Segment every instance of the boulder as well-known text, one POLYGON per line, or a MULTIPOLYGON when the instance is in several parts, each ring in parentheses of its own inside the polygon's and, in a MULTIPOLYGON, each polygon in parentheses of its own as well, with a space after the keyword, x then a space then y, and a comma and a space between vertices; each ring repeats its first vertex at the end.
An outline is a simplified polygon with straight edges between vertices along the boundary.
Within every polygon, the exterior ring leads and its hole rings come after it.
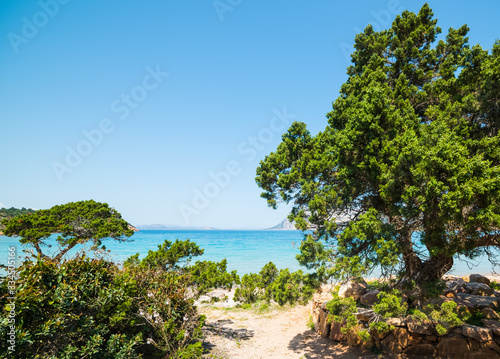
POLYGON ((407 329, 399 327, 397 327, 392 332, 399 344, 403 349, 407 347, 408 346, 410 342, 411 336, 407 329))
POLYGON ((488 319, 500 319, 500 317, 497 312, 490 308, 485 308, 481 310, 482 314, 488 319))
POLYGON ((431 328, 431 323, 424 323, 426 322, 421 323, 415 320, 410 317, 407 317, 406 322, 408 329, 409 332, 425 335, 432 335, 433 333, 432 329, 431 328))
POLYGON ((495 320, 483 319, 482 322, 485 327, 492 330, 492 331, 495 335, 500 336, 500 322, 499 322, 495 320))
POLYGON ((359 321, 363 321, 368 322, 372 320, 372 319, 375 315, 374 311, 370 309, 371 310, 367 310, 359 308, 358 307, 358 312, 354 314, 358 320, 359 321))
POLYGON ((435 358, 437 353, 436 349, 433 344, 428 344, 422 343, 424 344, 420 344, 413 346, 411 346, 406 349, 404 353, 409 357, 427 358, 435 358))
POLYGON ((347 332, 346 336, 347 342, 349 346, 354 347, 360 346, 364 343, 363 342, 359 337, 357 334, 359 328, 353 328, 348 331, 347 332))
POLYGON ((370 290, 360 297, 360 302, 364 305, 372 307, 377 301, 378 299, 378 297, 377 297, 380 292, 379 290, 370 290))
POLYGON ((326 338, 329 336, 330 332, 330 325, 327 321, 327 317, 328 313, 321 309, 319 311, 319 333, 320 333, 322 337, 326 338))
POLYGON ((332 321, 331 326, 329 338, 332 340, 337 341, 341 341, 347 338, 345 336, 341 331, 341 329, 343 325, 342 323, 337 323, 339 322, 332 321))
POLYGON ((466 339, 462 337, 456 336, 445 336, 447 337, 442 337, 440 341, 436 346, 438 353, 439 357, 448 357, 453 358, 451 357, 463 358, 469 351, 469 347, 466 339))
POLYGON ((471 282, 467 283, 466 288, 468 292, 469 293, 473 295, 484 296, 490 296, 494 294, 494 290, 487 285, 487 284, 476 282, 471 282))
POLYGON ((398 342, 398 341, 395 336, 391 333, 383 339, 381 340, 381 344, 384 349, 391 353, 398 354, 402 353, 402 349, 398 342))
POLYGON ((478 274, 471 274, 469 277, 469 282, 473 282, 482 283, 488 285, 490 284, 490 280, 486 277, 482 275, 478 274))
POLYGON ((462 335, 466 337, 472 338, 478 342, 485 342, 492 341, 493 339, 493 333, 492 329, 466 324, 462 325, 462 335))
POLYGON ((367 292, 367 283, 363 280, 358 281, 350 279, 341 285, 338 294, 339 297, 344 298, 351 297, 356 301, 363 295, 367 292))
POLYGON ((319 332, 320 326, 320 321, 319 312, 322 310, 318 308, 314 308, 312 312, 312 318, 314 326, 315 331, 318 332, 319 332))
POLYGON ((461 278, 457 277, 453 277, 455 278, 448 279, 446 282, 446 290, 451 290, 457 292, 459 292, 459 289, 464 288, 466 287, 467 282, 461 278))
POLYGON ((475 295, 464 293, 457 293, 457 298, 453 299, 459 305, 463 305, 470 309, 479 308, 479 309, 488 308, 496 309, 500 307, 499 304, 500 298, 494 297, 488 297, 475 295))
POLYGON ((403 319, 394 317, 392 318, 388 318, 386 321, 387 324, 391 326, 400 327, 405 326, 405 322, 403 319))

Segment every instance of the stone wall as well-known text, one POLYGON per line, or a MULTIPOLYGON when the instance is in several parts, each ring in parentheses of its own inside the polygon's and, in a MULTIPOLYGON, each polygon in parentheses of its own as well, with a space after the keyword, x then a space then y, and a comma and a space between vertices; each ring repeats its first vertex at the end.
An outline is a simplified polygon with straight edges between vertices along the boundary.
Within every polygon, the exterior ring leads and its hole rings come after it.
MULTIPOLYGON (((364 342, 358 337, 357 332, 362 329, 367 329, 375 315, 372 309, 358 308, 356 315, 358 322, 358 327, 344 334, 341 332, 342 324, 334 322, 328 323, 326 305, 329 299, 323 295, 314 297, 312 305, 312 313, 315 330, 325 338, 338 342, 344 342, 351 346, 363 347, 367 349, 375 347, 396 358, 483 358, 500 358, 500 323, 494 309, 500 308, 500 296, 496 298, 495 294, 488 296, 483 296, 479 299, 488 300, 488 303, 474 303, 474 308, 481 307, 487 319, 482 320, 483 326, 478 326, 467 324, 453 328, 445 335, 441 336, 436 332, 433 323, 419 323, 413 320, 409 316, 405 318, 391 318, 385 321, 395 328, 388 333, 371 333, 370 341, 364 342)), ((466 299, 458 295, 452 299, 463 304, 466 299)))

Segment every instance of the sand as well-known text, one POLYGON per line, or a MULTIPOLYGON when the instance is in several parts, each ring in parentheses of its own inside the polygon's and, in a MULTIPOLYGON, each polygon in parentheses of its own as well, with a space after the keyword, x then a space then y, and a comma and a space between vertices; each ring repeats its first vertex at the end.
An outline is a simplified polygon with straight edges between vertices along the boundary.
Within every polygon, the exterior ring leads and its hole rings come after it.
MULTIPOLYGON (((261 358, 342 358, 346 359, 365 358, 385 358, 385 357, 360 348, 352 348, 321 337, 307 326, 311 312, 311 303, 301 306, 285 307, 273 306, 261 312, 255 309, 242 309, 232 307, 232 293, 229 293, 229 300, 211 305, 199 303, 199 312, 206 315, 207 319, 204 329, 204 346, 207 352, 203 357, 208 358, 236 358, 240 359, 261 358)), ((222 292, 217 294, 222 296, 222 292)))

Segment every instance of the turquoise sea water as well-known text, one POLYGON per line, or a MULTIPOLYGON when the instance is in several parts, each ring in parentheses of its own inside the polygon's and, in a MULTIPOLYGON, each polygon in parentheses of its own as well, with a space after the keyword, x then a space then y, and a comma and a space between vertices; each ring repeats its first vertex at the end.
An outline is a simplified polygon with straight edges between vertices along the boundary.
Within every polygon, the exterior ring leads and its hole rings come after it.
MULTIPOLYGON (((204 250, 204 255, 193 260, 206 260, 219 261, 226 258, 228 262, 228 270, 237 270, 240 275, 251 272, 258 272, 264 265, 270 261, 274 262, 278 268, 288 268, 293 271, 304 268, 299 265, 295 257, 299 252, 298 248, 303 237, 300 231, 252 231, 230 230, 184 231, 166 230, 146 230, 137 232, 129 239, 133 241, 121 243, 113 240, 102 241, 110 252, 108 254, 113 261, 122 262, 130 256, 138 252, 141 258, 145 256, 149 250, 156 250, 158 245, 163 243, 166 238, 171 241, 189 239, 195 242, 204 250)), ((475 267, 469 268, 466 263, 456 260, 451 274, 464 275, 470 273, 492 274, 492 266, 485 257, 474 261, 475 267)), ((9 247, 15 246, 18 257, 23 257, 27 254, 22 253, 23 246, 14 238, 0 236, 0 263, 7 264, 9 247)), ((52 248, 43 247, 44 252, 57 251, 57 243, 54 236, 46 242, 52 245, 52 248)), ((69 254, 74 255, 79 249, 74 248, 69 254)), ((377 276, 376 272, 371 276, 377 276)))

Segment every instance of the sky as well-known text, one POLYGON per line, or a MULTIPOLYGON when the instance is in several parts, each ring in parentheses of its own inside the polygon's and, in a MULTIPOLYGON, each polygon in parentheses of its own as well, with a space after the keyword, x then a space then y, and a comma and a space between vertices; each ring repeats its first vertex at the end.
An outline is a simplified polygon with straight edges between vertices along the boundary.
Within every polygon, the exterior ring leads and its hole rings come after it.
MULTIPOLYGON (((289 208, 283 204, 277 211, 268 207, 255 181, 255 171, 262 159, 277 148, 282 135, 293 121, 304 121, 313 134, 326 128, 326 117, 344 82, 355 35, 370 24, 377 30, 388 28, 395 16, 405 10, 417 12, 424 2, 415 0, 365 1, 228 0, 166 1, 29 0, 23 1, 8 0, 0 2, 0 150, 1 155, 0 207, 49 208, 57 204, 90 199, 108 203, 119 211, 127 221, 135 225, 156 223, 236 229, 241 228, 256 229, 274 226, 287 216, 289 208)), ((489 49, 499 37, 498 18, 500 2, 441 1, 429 1, 443 33, 468 23, 470 43, 489 49)))

